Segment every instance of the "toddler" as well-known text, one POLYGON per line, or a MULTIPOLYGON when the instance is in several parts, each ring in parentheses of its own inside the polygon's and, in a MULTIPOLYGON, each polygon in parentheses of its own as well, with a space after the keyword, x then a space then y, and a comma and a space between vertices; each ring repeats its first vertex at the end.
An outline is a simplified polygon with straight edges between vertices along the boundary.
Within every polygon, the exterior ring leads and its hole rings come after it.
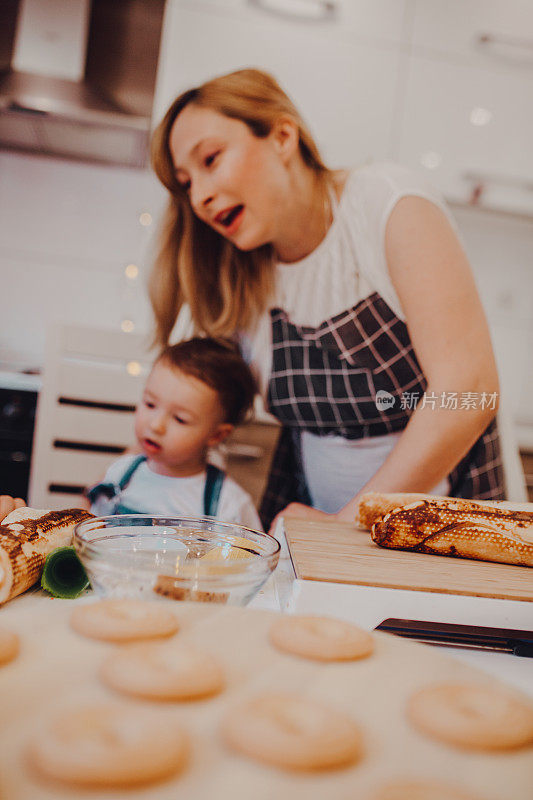
POLYGON ((234 481, 222 471, 207 461, 208 450, 224 441, 235 425, 242 422, 251 408, 255 392, 255 384, 249 368, 236 351, 210 338, 194 338, 166 348, 154 363, 135 415, 135 434, 143 455, 125 455, 111 465, 102 482, 88 489, 86 493, 91 505, 91 511, 98 516, 125 513, 141 513, 174 516, 210 516, 261 530, 259 518, 250 496, 234 481))

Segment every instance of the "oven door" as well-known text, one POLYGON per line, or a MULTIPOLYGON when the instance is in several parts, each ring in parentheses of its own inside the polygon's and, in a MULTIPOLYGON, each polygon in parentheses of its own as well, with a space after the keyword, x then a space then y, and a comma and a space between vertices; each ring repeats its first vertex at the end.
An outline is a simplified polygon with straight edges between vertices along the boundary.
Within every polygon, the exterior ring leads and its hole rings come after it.
POLYGON ((38 392, 24 389, 6 388, 0 388, 0 494, 8 494, 26 499, 28 491, 35 414, 38 392))

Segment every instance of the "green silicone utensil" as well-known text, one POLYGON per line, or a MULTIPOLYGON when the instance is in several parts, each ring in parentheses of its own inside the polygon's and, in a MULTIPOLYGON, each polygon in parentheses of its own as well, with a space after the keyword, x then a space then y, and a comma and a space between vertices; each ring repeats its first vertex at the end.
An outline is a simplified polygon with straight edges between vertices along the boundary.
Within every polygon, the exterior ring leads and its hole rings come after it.
POLYGON ((63 546, 55 549, 47 556, 42 574, 41 587, 55 597, 66 599, 72 599, 78 597, 90 584, 84 568, 74 548, 69 546, 63 546))

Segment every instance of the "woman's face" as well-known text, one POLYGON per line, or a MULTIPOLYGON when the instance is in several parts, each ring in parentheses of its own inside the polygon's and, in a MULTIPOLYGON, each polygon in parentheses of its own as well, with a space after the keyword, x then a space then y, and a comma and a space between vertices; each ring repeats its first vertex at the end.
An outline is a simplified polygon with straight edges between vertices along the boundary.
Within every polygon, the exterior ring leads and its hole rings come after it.
POLYGON ((265 138, 256 137, 245 123, 191 103, 178 116, 171 130, 169 144, 178 182, 187 190, 193 211, 197 216, 241 250, 249 250, 275 241, 283 214, 283 209, 289 188, 287 162, 294 150, 294 142, 287 141, 290 134, 277 127, 265 138))

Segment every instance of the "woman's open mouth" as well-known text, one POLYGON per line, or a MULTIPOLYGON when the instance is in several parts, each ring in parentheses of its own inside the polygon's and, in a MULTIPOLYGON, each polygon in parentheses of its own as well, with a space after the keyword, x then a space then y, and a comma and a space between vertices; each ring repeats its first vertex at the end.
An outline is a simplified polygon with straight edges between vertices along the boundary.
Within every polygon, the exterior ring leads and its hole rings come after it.
POLYGON ((147 452, 154 453, 161 451, 161 445, 146 437, 143 441, 143 447, 147 452))
POLYGON ((244 205, 238 204, 219 213, 215 218, 215 222, 224 227, 227 235, 231 235, 235 233, 241 222, 244 210, 244 205))

